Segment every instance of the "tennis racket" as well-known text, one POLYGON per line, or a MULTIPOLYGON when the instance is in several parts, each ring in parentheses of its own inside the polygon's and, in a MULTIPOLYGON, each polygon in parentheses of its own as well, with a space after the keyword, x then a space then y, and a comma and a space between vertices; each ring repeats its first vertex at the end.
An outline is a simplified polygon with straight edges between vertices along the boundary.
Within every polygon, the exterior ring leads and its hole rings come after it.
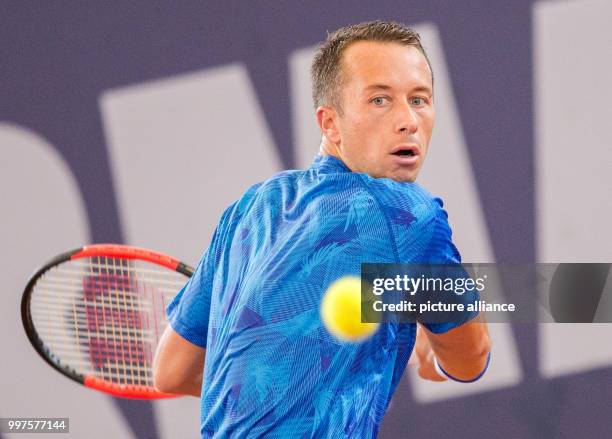
POLYGON ((40 268, 29 281, 23 294, 21 305, 22 320, 27 335, 33 347, 50 366, 69 378, 87 387, 119 397, 138 399, 156 399, 180 396, 157 392, 153 385, 152 363, 157 346, 167 324, 165 307, 193 273, 193 268, 171 257, 152 251, 124 245, 101 244, 87 246, 59 255, 40 268))

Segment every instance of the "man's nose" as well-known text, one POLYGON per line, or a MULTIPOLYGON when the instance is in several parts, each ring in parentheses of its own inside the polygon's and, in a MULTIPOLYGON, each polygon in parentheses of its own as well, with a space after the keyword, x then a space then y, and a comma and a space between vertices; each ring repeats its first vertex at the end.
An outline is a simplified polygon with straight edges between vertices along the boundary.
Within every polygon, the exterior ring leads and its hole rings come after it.
POLYGON ((410 104, 406 102, 399 108, 398 115, 398 119, 397 126, 399 132, 406 132, 412 134, 416 132, 418 128, 418 120, 414 110, 410 104))

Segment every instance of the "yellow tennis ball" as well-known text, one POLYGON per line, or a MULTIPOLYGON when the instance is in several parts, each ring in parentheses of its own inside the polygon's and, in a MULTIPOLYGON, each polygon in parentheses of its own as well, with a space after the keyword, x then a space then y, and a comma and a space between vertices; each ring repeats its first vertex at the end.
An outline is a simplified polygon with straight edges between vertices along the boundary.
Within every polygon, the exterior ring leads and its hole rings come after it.
POLYGON ((342 341, 348 341, 352 342, 361 341, 372 335, 378 329, 379 323, 361 323, 361 279, 353 276, 348 276, 340 279, 331 284, 325 293, 322 300, 320 312, 322 321, 330 333, 342 341))

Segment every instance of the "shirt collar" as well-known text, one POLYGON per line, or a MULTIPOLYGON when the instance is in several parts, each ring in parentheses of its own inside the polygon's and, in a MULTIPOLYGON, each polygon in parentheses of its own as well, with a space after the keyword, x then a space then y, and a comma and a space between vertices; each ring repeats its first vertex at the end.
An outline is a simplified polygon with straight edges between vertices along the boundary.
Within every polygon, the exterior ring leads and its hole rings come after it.
POLYGON ((341 160, 333 156, 329 155, 325 155, 318 153, 310 167, 320 173, 328 174, 335 173, 343 173, 352 172, 341 160))

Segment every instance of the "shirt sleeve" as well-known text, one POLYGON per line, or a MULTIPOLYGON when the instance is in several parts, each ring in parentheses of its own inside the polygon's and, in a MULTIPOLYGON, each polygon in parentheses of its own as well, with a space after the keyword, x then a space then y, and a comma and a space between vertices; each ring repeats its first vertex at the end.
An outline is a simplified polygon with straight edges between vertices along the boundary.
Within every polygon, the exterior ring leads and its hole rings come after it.
MULTIPOLYGON (((422 264, 444 264, 453 265, 457 268, 449 270, 454 275, 459 275, 462 271, 460 254, 452 241, 452 232, 448 222, 448 216, 441 199, 433 196, 419 185, 415 183, 394 182, 388 179, 372 179, 364 176, 367 186, 377 200, 389 226, 393 248, 395 252, 395 263, 422 264)), ((448 320, 438 320, 423 323, 428 330, 435 333, 444 333, 474 318, 479 313, 464 311, 460 315, 438 316, 443 319, 448 316, 448 320)), ((480 300, 478 290, 451 298, 456 301, 466 304, 480 300)))
POLYGON ((235 202, 224 213, 214 233, 209 247, 201 259, 194 273, 185 285, 167 306, 166 311, 169 323, 174 331, 190 342, 201 347, 206 348, 211 305, 211 296, 213 291, 215 274, 219 254, 221 250, 222 230, 226 229, 225 224, 234 208, 235 202))
POLYGON ((201 259, 193 275, 169 304, 166 309, 169 322, 174 331, 190 342, 205 349, 207 336, 210 310, 211 294, 213 285, 214 269, 212 262, 214 258, 212 254, 216 239, 216 231, 210 246, 201 259))
MULTIPOLYGON (((470 276, 461 265, 461 255, 452 241, 452 232, 448 222, 448 215, 444 209, 442 200, 438 198, 433 198, 432 202, 433 216, 432 222, 430 227, 433 229, 430 237, 431 241, 429 246, 433 254, 430 263, 439 264, 446 264, 446 266, 433 270, 439 277, 452 278, 456 279, 461 278, 465 279, 470 276)), ((435 334, 445 333, 473 319, 478 315, 478 311, 465 311, 445 314, 450 320, 438 323, 422 323, 426 328, 435 334)), ((466 291, 461 294, 445 293, 452 294, 450 302, 457 303, 462 303, 467 310, 467 304, 479 302, 480 298, 480 294, 475 288, 470 291, 466 291)))
POLYGON ((205 348, 208 329, 212 283, 214 272, 214 268, 209 264, 211 248, 210 247, 201 260, 193 275, 166 308, 169 323, 174 330, 185 339, 192 343, 201 347, 205 348))

